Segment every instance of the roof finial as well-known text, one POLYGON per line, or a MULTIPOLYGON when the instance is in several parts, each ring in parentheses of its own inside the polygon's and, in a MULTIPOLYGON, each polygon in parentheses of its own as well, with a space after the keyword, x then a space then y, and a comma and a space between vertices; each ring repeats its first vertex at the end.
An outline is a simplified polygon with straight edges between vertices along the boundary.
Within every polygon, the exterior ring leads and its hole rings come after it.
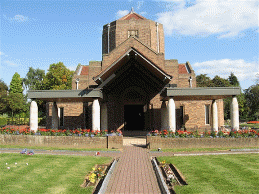
POLYGON ((130 13, 134 13, 134 10, 132 6, 131 11, 130 13))

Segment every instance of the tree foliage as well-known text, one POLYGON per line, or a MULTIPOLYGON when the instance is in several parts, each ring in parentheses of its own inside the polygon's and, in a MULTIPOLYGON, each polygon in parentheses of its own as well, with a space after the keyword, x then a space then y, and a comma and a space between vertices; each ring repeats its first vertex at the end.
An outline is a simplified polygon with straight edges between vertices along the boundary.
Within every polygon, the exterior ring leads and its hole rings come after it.
POLYGON ((21 93, 23 92, 22 79, 21 79, 19 74, 16 72, 14 73, 16 74, 14 74, 10 83, 10 88, 9 92, 12 93, 21 93))
POLYGON ((212 80, 212 86, 215 87, 231 87, 231 85, 228 79, 225 79, 220 77, 216 75, 212 80))
POLYGON ((60 62, 55 64, 51 64, 46 75, 44 81, 43 79, 44 89, 49 90, 67 90, 72 88, 72 78, 74 71, 69 70, 62 62, 60 62))
POLYGON ((16 72, 13 76, 11 81, 10 83, 10 87, 9 94, 7 99, 8 105, 12 112, 13 113, 18 113, 22 111, 25 111, 27 107, 26 108, 26 104, 25 99, 23 94, 22 79, 21 79, 19 74, 16 72))
POLYGON ((208 74, 201 74, 197 76, 196 75, 196 79, 197 87, 211 87, 211 78, 206 75, 208 74))
POLYGON ((0 114, 4 113, 7 109, 7 101, 8 87, 4 82, 4 80, 3 82, 0 78, 0 114))
POLYGON ((237 77, 235 76, 233 72, 231 72, 230 76, 228 78, 230 85, 233 86, 237 87, 241 85, 240 84, 237 77))
POLYGON ((230 87, 231 85, 228 79, 225 79, 218 76, 216 75, 212 80, 211 78, 206 75, 208 74, 201 74, 196 77, 196 82, 198 87, 230 87))
POLYGON ((32 67, 30 67, 28 73, 27 72, 25 79, 24 77, 23 82, 26 88, 30 90, 42 90, 44 88, 43 84, 43 80, 45 76, 45 71, 38 68, 39 69, 35 69, 32 67))
POLYGON ((257 85, 253 85, 249 87, 249 88, 245 90, 245 95, 247 103, 248 108, 249 106, 250 111, 249 115, 251 115, 249 116, 255 119, 258 119, 259 115, 259 84, 255 84, 257 85))

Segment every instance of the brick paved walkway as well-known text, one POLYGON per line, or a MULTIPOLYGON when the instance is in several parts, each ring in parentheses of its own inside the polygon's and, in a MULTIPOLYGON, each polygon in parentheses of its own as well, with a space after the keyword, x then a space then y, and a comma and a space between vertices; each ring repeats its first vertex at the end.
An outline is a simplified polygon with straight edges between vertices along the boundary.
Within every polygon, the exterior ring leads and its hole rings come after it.
POLYGON ((150 155, 146 149, 140 147, 130 146, 125 146, 122 154, 115 168, 107 187, 106 193, 145 193, 145 194, 149 193, 153 193, 157 194, 161 193, 158 184, 151 162, 150 155))

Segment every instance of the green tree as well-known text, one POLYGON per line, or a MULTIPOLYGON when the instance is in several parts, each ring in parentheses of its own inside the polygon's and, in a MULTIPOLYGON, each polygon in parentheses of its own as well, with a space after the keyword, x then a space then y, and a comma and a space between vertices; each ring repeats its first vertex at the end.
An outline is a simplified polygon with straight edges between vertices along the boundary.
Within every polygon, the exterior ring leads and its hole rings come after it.
POLYGON ((236 87, 240 86, 240 84, 237 78, 232 71, 230 75, 228 78, 229 82, 231 85, 236 87))
MULTIPOLYGON (((44 88, 43 79, 44 81, 45 75, 45 71, 38 68, 39 69, 35 69, 32 67, 30 67, 28 72, 27 72, 26 76, 23 80, 23 82, 26 88, 30 90, 43 90, 44 88)), ((41 100, 35 99, 37 100, 35 100, 38 106, 39 117, 40 116, 45 115, 45 102, 41 100)))
POLYGON ((25 99, 23 94, 22 79, 21 79, 19 74, 17 72, 13 75, 12 79, 10 83, 10 87, 9 94, 7 99, 8 105, 12 112, 12 116, 15 114, 26 110, 26 104, 25 99))
POLYGON ((35 69, 31 67, 30 66, 28 73, 27 72, 25 79, 24 77, 23 82, 26 88, 30 90, 42 90, 44 88, 43 84, 43 80, 45 76, 45 71, 38 68, 39 69, 35 69))
POLYGON ((255 84, 257 85, 253 85, 249 87, 249 88, 245 90, 245 96, 247 105, 250 110, 249 113, 249 117, 250 115, 251 119, 255 119, 257 120, 259 116, 259 84, 255 84))
POLYGON ((4 83, 5 82, 0 79, 0 114, 4 113, 5 111, 6 113, 7 107, 7 102, 8 86, 4 83))
POLYGON ((21 93, 21 95, 23 91, 22 80, 20 77, 20 76, 16 71, 15 74, 14 74, 10 83, 10 88, 9 92, 12 93, 21 93))
POLYGON ((197 76, 196 77, 196 81, 197 87, 211 87, 211 81, 210 77, 207 76, 207 74, 201 74, 197 76))
POLYGON ((72 88, 72 78, 74 71, 69 70, 62 62, 60 62, 56 64, 51 64, 45 77, 43 81, 43 83, 45 87, 44 89, 49 90, 67 90, 72 88))
POLYGON ((212 86, 215 87, 230 87, 231 86, 230 82, 226 79, 220 77, 216 75, 212 80, 212 86))

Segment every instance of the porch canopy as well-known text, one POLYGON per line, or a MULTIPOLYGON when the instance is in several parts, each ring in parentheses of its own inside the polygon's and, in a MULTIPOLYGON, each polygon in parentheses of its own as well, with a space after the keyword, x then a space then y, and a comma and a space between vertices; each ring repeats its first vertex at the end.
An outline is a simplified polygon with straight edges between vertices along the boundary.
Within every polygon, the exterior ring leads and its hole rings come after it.
POLYGON ((28 98, 33 99, 38 99, 43 100, 48 102, 52 102, 76 101, 93 101, 93 98, 101 98, 102 100, 103 96, 102 93, 100 89, 86 89, 84 90, 29 90, 28 93, 28 98))
MULTIPOLYGON (((164 101, 168 101, 167 108, 162 110, 162 114, 166 116, 164 118, 168 117, 168 128, 175 132, 176 127, 175 116, 176 118, 175 107, 175 100, 178 101, 182 100, 186 101, 201 100, 213 100, 212 105, 212 119, 213 124, 212 128, 216 131, 218 130, 218 114, 216 100, 221 99, 228 97, 232 97, 231 108, 231 125, 232 129, 239 130, 239 116, 238 103, 236 95, 238 95, 241 93, 241 89, 238 87, 212 87, 204 88, 165 88, 161 94, 161 99, 164 103, 164 107, 166 107, 164 101)), ((166 121, 162 121, 165 126, 166 121)))
POLYGON ((176 100, 212 100, 223 99, 227 97, 239 95, 241 93, 241 89, 238 87, 202 87, 198 88, 165 88, 163 92, 161 94, 161 100, 167 100, 171 97, 173 97, 175 101, 176 100))

